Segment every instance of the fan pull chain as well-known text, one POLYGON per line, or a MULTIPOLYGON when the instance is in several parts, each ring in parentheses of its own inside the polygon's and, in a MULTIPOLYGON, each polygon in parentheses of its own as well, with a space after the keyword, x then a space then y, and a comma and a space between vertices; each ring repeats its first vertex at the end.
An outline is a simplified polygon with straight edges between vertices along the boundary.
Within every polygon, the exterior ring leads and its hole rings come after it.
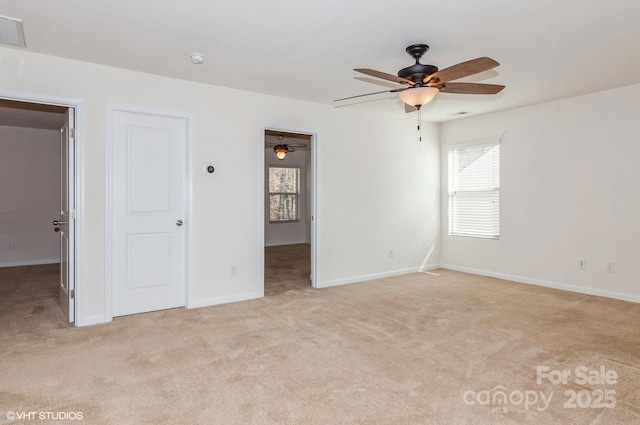
POLYGON ((422 108, 418 107, 418 123, 417 127, 419 139, 420 143, 422 141, 421 132, 421 109, 422 108))

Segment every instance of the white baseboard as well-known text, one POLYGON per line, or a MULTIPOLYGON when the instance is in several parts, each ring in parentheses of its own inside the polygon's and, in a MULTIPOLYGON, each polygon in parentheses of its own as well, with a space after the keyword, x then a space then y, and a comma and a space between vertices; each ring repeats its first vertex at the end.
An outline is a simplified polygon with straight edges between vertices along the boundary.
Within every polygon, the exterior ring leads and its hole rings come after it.
POLYGON ((292 241, 287 242, 269 243, 265 243, 265 248, 270 247, 282 246, 295 245, 309 245, 311 244, 307 241, 301 241, 297 242, 293 241, 292 241))
POLYGON ((78 327, 90 326, 95 325, 107 323, 111 321, 112 320, 107 320, 107 318, 103 315, 98 315, 94 316, 91 316, 83 319, 77 318, 76 325, 78 327))
POLYGON ((224 304, 241 301, 245 301, 253 299, 262 298, 264 295, 264 293, 259 291, 260 292, 254 292, 235 295, 194 300, 190 302, 187 308, 197 308, 210 306, 224 304))
MULTIPOLYGON (((247 293, 238 295, 197 300, 190 302, 187 308, 197 308, 230 303, 240 301, 244 301, 264 297, 264 292, 254 292, 252 293, 247 293)), ((77 318, 76 326, 80 327, 96 325, 110 322, 114 319, 103 315, 97 315, 84 318, 77 318)))
MULTIPOLYGON (((396 270, 387 272, 334 280, 320 283, 317 288, 323 288, 379 279, 441 268, 456 271, 477 275, 493 277, 514 282, 534 285, 572 292, 621 300, 640 304, 640 296, 626 294, 575 285, 513 275, 485 270, 459 266, 450 264, 430 265, 422 268, 418 267, 396 270)), ((195 300, 189 303, 188 308, 195 308, 204 307, 262 298, 265 293, 258 291, 243 294, 195 300)), ((88 317, 78 321, 76 326, 89 326, 108 322, 105 317, 100 315, 88 317)))
POLYGON ((640 303, 640 296, 621 293, 594 288, 550 281, 507 274, 447 264, 442 264, 440 268, 477 275, 493 277, 525 284, 529 284, 583 294, 598 296, 626 301, 636 303, 640 303))
POLYGON ((374 274, 358 276, 348 278, 322 282, 318 284, 317 288, 325 288, 335 286, 343 285, 353 283, 362 282, 372 280, 403 275, 417 272, 422 270, 429 269, 434 269, 440 266, 427 266, 423 268, 417 267, 409 268, 374 274))
POLYGON ((10 262, 0 262, 0 268, 9 267, 25 266, 36 265, 55 264, 60 263, 60 258, 56 259, 49 259, 33 260, 29 260, 10 262))

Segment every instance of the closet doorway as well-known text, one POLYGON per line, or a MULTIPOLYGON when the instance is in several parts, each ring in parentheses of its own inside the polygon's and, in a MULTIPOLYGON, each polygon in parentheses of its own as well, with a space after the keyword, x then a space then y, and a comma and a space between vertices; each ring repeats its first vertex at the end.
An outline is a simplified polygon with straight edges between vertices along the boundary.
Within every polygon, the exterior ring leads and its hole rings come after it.
POLYGON ((75 121, 76 107, 69 105, 0 97, 0 126, 2 158, 0 193, 4 201, 0 214, 2 220, 0 270, 0 280, 3 308, 2 321, 9 320, 12 325, 4 330, 21 333, 76 324, 75 280, 76 276, 76 162, 75 121))

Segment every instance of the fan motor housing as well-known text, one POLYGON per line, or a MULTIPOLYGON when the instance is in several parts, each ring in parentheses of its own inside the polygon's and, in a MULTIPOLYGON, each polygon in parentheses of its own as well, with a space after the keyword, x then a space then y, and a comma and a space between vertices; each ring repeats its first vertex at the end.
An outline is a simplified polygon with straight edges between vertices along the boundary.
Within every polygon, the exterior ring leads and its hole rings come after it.
POLYGON ((438 68, 432 65, 428 65, 417 63, 413 65, 402 69, 397 74, 399 77, 407 79, 417 83, 422 81, 425 77, 433 74, 437 72, 438 68))
POLYGON ((430 65, 420 64, 419 59, 429 50, 429 46, 425 44, 415 44, 407 47, 405 50, 416 62, 414 65, 401 69, 397 75, 402 78, 410 80, 417 84, 421 84, 424 78, 438 71, 437 67, 430 65))

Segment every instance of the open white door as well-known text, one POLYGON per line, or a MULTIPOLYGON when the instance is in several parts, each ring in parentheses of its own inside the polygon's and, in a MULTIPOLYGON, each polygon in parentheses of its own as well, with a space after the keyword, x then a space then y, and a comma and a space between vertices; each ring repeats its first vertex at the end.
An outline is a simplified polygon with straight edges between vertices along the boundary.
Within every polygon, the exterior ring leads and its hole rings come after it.
POLYGON ((66 121, 61 131, 61 200, 60 217, 53 222, 55 229, 60 235, 60 292, 59 300, 60 306, 69 322, 75 323, 75 250, 75 191, 75 156, 74 125, 74 110, 69 108, 65 115, 66 121))
POLYGON ((111 147, 112 151, 111 172, 112 199, 111 210, 111 279, 113 295, 112 316, 117 316, 185 306, 186 282, 186 212, 187 176, 186 169, 187 147, 187 119, 125 111, 113 110, 111 114, 111 147))

